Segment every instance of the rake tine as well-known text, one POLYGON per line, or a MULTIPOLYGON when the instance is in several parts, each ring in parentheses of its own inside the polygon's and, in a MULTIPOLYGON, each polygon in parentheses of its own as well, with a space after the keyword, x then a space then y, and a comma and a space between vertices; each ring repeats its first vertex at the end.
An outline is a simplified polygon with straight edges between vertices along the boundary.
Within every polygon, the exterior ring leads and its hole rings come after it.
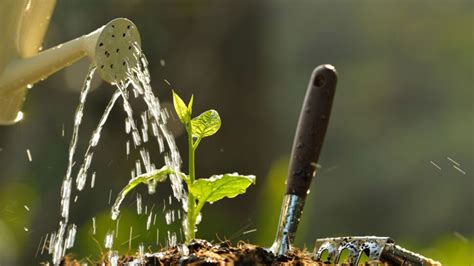
POLYGON ((317 261, 320 261, 324 252, 327 251, 328 253, 326 262, 332 263, 334 259, 338 256, 337 250, 337 246, 335 242, 325 242, 317 251, 315 246, 314 254, 313 258, 317 261))
POLYGON ((358 260, 359 254, 359 250, 357 244, 354 242, 346 242, 339 246, 338 250, 338 254, 335 261, 336 264, 339 263, 342 253, 346 250, 348 250, 349 254, 348 257, 348 261, 350 264, 351 265, 357 265, 354 263, 358 260))

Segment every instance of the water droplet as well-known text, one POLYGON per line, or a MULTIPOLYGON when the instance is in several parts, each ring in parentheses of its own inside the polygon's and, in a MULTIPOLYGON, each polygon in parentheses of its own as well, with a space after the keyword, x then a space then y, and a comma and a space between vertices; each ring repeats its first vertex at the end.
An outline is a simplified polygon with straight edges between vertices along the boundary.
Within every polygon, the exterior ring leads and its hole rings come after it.
POLYGON ((14 121, 16 123, 20 121, 24 118, 24 116, 23 112, 19 111, 17 114, 17 115, 14 121))
POLYGON ((96 173, 95 171, 92 175, 91 180, 91 188, 94 188, 95 182, 96 173))
POLYGON ((151 211, 147 219, 147 222, 146 229, 149 230, 151 225, 152 217, 153 213, 151 211))
POLYGON ((92 234, 95 235, 96 231, 96 218, 94 217, 92 217, 92 234))
POLYGON ((32 160, 32 158, 31 153, 29 149, 27 149, 26 152, 27 152, 27 156, 30 163, 32 160))
POLYGON ((140 193, 137 193, 136 203, 137 205, 137 214, 140 215, 142 214, 142 198, 140 193))

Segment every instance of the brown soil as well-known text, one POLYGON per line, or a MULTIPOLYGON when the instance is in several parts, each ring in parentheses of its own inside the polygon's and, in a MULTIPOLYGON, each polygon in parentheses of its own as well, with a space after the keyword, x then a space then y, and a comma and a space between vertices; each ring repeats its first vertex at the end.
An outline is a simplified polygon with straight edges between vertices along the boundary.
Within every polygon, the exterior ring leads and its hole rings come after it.
MULTIPOLYGON (((188 245, 189 253, 184 257, 176 247, 164 249, 157 253, 147 256, 145 265, 320 265, 311 259, 311 255, 307 252, 296 249, 293 249, 290 253, 283 256, 276 256, 269 252, 264 248, 243 242, 238 242, 235 247, 228 241, 215 245, 203 240, 194 240, 188 245)), ((77 261, 65 258, 61 265, 80 265, 77 261)), ((120 265, 123 265, 136 259, 136 257, 124 257, 120 259, 120 265)))
POLYGON ((301 265, 316 264, 311 259, 309 254, 295 249, 291 253, 284 256, 275 256, 264 248, 243 242, 239 242, 235 247, 229 242, 224 242, 217 245, 212 245, 206 241, 200 240, 192 241, 188 246, 190 255, 182 257, 176 248, 172 248, 165 251, 166 255, 161 259, 156 257, 150 258, 148 265, 236 265, 282 265, 286 264, 291 265, 301 265))

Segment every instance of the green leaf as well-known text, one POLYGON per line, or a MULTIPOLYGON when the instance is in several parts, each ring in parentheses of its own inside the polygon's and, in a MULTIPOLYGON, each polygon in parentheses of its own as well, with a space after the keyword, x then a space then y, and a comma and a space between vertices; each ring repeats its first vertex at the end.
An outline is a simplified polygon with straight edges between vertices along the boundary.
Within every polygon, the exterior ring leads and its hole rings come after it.
MULTIPOLYGON (((175 109, 176 112, 179 118, 184 125, 188 124, 191 119, 191 113, 190 108, 188 108, 182 99, 173 91, 173 101, 175 109)), ((193 97, 192 97, 190 102, 190 106, 192 106, 193 97)))
MULTIPOLYGON (((138 176, 130 180, 128 184, 122 189, 115 201, 112 207, 112 219, 116 219, 119 213, 119 209, 122 202, 128 193, 137 186, 142 183, 147 184, 154 181, 157 182, 165 182, 169 174, 176 174, 176 172, 168 166, 163 167, 152 171, 138 176)), ((177 173, 182 179, 187 180, 186 174, 181 173, 177 173)))
POLYGON ((216 133, 219 129, 221 125, 221 121, 218 113, 214 110, 209 110, 196 117, 191 120, 191 126, 193 135, 197 138, 202 138, 210 136, 216 133))
POLYGON ((231 174, 216 175, 206 179, 199 179, 189 186, 190 192, 199 200, 201 205, 205 202, 214 202, 219 200, 225 197, 232 198, 236 197, 237 195, 245 193, 246 189, 252 184, 255 184, 256 177, 252 175, 240 175, 236 173, 231 174))
POLYGON ((189 102, 187 107, 188 109, 188 111, 190 115, 192 114, 192 110, 194 98, 194 95, 192 95, 189 102))

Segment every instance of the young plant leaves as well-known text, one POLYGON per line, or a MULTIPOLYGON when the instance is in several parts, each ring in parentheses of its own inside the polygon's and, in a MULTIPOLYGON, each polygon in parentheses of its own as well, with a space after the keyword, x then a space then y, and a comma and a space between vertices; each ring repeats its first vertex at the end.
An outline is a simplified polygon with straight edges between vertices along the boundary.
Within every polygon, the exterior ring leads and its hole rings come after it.
POLYGON ((206 179, 199 179, 189 186, 190 192, 201 202, 214 202, 219 200, 225 197, 232 198, 236 197, 237 195, 245 193, 246 189, 252 184, 255 184, 256 177, 252 175, 240 175, 236 173, 231 174, 215 175, 206 179))
POLYGON ((187 108, 189 112, 189 113, 191 117, 192 111, 192 110, 194 99, 194 95, 192 95, 188 104, 187 108))
POLYGON ((216 133, 219 129, 221 125, 221 120, 217 111, 213 110, 209 110, 192 119, 191 122, 192 133, 194 137, 198 138, 202 138, 210 136, 216 133))
POLYGON ((191 120, 194 99, 193 95, 187 105, 173 90, 173 102, 177 115, 184 126, 188 134, 189 158, 189 175, 178 172, 167 166, 162 168, 136 177, 131 180, 119 194, 112 208, 112 217, 114 220, 118 218, 120 205, 129 192, 141 183, 148 184, 152 182, 162 182, 166 180, 168 175, 174 174, 183 179, 188 187, 187 212, 187 220, 184 227, 185 231, 186 243, 188 243, 195 238, 195 233, 197 218, 201 210, 206 202, 214 202, 226 197, 233 198, 240 194, 243 194, 250 185, 255 183, 256 178, 252 175, 240 175, 236 173, 220 175, 215 175, 207 179, 196 179, 195 170, 195 152, 202 138, 210 136, 216 133, 221 128, 221 121, 218 113, 214 110, 209 110, 192 119, 191 120), (193 137, 197 138, 195 141, 193 137))
POLYGON ((173 91, 173 101, 176 113, 183 124, 186 125, 191 119, 193 98, 192 96, 189 105, 189 107, 187 107, 183 100, 173 91))

